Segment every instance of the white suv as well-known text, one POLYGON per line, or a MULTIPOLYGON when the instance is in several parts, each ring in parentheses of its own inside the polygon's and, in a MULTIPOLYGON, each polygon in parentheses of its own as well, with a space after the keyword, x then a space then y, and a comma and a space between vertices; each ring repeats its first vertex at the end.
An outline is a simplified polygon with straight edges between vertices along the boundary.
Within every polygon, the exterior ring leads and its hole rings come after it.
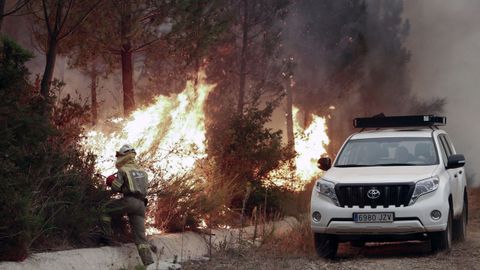
POLYGON ((465 238, 468 215, 468 206, 464 165, 465 157, 457 153, 446 132, 436 126, 446 124, 445 117, 425 116, 356 118, 353 126, 363 129, 346 140, 332 166, 331 158, 324 157, 319 160, 319 167, 326 172, 315 184, 311 198, 311 228, 315 236, 315 248, 320 257, 335 257, 339 242, 350 241, 353 246, 362 246, 367 242, 377 242, 430 239, 433 251, 447 250, 451 248, 452 238, 460 241, 465 238))

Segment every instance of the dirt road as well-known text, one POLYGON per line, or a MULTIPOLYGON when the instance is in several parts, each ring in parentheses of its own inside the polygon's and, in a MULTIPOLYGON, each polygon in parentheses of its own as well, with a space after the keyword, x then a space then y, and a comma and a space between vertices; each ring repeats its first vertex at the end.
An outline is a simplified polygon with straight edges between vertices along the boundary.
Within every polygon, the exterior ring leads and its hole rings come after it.
POLYGON ((284 246, 272 246, 256 248, 241 251, 235 250, 219 253, 211 261, 193 262, 188 263, 183 266, 186 270, 221 269, 233 269, 237 270, 256 269, 270 270, 277 269, 299 270, 308 269, 405 269, 411 270, 416 269, 480 269, 480 190, 473 190, 470 195, 470 216, 467 240, 461 243, 455 243, 451 251, 446 253, 431 254, 429 242, 411 242, 376 244, 368 244, 363 248, 355 248, 347 244, 341 244, 337 260, 325 260, 317 258, 314 254, 306 252, 298 254, 286 253, 284 246))

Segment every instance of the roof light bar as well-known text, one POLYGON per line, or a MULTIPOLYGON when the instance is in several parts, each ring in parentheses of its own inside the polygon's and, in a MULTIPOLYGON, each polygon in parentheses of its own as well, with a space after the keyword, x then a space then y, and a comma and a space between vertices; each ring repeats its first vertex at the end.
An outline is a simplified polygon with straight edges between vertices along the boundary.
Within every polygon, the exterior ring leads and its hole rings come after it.
POLYGON ((433 126, 441 126, 446 125, 446 117, 441 116, 427 115, 398 116, 385 116, 384 113, 376 116, 367 118, 356 118, 352 121, 355 128, 372 128, 395 127, 407 127, 426 126, 424 127, 433 126))

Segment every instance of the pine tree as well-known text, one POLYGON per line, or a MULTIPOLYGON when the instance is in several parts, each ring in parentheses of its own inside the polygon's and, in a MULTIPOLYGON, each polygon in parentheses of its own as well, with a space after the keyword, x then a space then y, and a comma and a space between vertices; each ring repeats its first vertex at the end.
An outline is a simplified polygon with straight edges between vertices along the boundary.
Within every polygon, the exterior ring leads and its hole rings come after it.
POLYGON ((90 81, 89 87, 90 89, 90 97, 91 121, 92 125, 96 125, 98 119, 99 105, 98 97, 99 83, 100 79, 108 77, 118 65, 115 60, 112 54, 102 52, 97 45, 95 38, 89 29, 93 28, 99 18, 92 16, 80 26, 78 30, 67 39, 62 46, 61 54, 67 57, 69 67, 72 68, 79 69, 90 81))
POLYGON ((47 100, 50 96, 50 85, 52 81, 55 65, 57 55, 62 42, 78 29, 80 25, 84 22, 91 13, 98 7, 100 0, 93 1, 87 0, 42 0, 40 1, 31 1, 30 6, 31 13, 33 14, 34 20, 33 24, 36 40, 40 47, 44 50, 46 58, 45 67, 40 86, 40 93, 47 100))
POLYGON ((212 48, 215 47, 230 25, 229 14, 227 10, 225 1, 217 0, 185 0, 178 3, 172 11, 172 18, 174 18, 174 24, 172 29, 161 44, 160 48, 153 50, 146 50, 144 60, 144 83, 139 86, 143 88, 144 99, 149 100, 152 96, 160 94, 166 94, 183 90, 185 85, 185 80, 193 80, 195 87, 199 81, 198 75, 201 67, 205 67, 210 65, 210 59, 215 57, 212 53, 212 48))

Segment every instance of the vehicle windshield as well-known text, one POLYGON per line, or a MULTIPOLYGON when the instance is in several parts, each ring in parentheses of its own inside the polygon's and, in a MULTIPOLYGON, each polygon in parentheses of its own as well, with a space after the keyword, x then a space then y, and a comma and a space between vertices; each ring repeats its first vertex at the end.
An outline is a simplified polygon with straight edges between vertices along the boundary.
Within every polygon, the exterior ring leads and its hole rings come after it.
POLYGON ((381 138, 355 139, 349 140, 341 152, 335 165, 337 167, 359 167, 382 166, 422 166, 438 164, 438 156, 434 146, 433 138, 418 137, 410 137, 404 138, 396 137, 394 138, 381 138))

